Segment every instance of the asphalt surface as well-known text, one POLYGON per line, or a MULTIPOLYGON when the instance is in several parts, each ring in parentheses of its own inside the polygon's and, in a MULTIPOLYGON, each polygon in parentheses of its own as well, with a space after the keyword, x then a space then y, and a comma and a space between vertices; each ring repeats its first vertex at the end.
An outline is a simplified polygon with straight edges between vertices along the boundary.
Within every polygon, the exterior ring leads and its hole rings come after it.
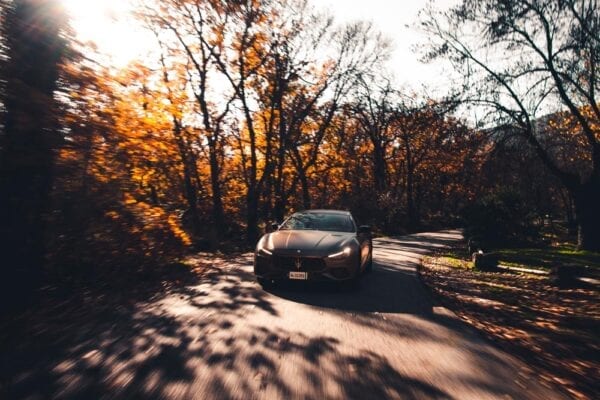
POLYGON ((541 399, 563 398, 558 392, 541 385, 528 367, 485 340, 446 309, 436 306, 416 276, 416 267, 421 257, 433 248, 445 246, 461 238, 457 231, 379 239, 374 242, 374 271, 364 277, 356 290, 321 284, 286 284, 265 292, 253 279, 251 254, 216 265, 198 282, 161 299, 111 311, 100 325, 81 325, 76 335, 55 338, 42 362, 10 366, 18 372, 4 393, 16 398, 76 398, 263 399, 541 399), (113 319, 113 311, 122 317, 113 319))

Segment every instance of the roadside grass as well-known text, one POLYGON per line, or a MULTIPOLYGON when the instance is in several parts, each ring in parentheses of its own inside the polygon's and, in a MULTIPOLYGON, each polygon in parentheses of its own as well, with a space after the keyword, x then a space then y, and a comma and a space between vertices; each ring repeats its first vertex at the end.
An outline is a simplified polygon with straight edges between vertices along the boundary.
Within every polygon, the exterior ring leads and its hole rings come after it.
MULTIPOLYGON (((541 240, 526 246, 514 247, 506 246, 489 248, 487 252, 497 254, 499 263, 511 267, 549 271, 553 268, 564 265, 579 267, 590 267, 600 271, 600 253, 578 250, 575 243, 576 238, 568 233, 566 227, 556 223, 551 227, 544 227, 541 231, 541 240)), ((443 262, 450 266, 461 268, 471 268, 471 255, 467 254, 466 247, 462 248, 454 248, 436 256, 444 258, 443 262)))
POLYGON ((547 270, 563 265, 568 265, 580 267, 587 266, 598 269, 600 269, 600 253, 578 250, 576 244, 576 238, 573 234, 569 234, 567 227, 560 223, 556 222, 550 225, 542 227, 540 232, 541 236, 541 240, 538 245, 534 245, 523 247, 504 247, 491 250, 499 255, 499 263, 512 267, 547 270))
POLYGON ((435 257, 426 256, 426 258, 430 264, 436 264, 445 266, 449 266, 454 268, 467 269, 471 269, 470 260, 466 258, 457 250, 443 253, 435 257))
POLYGON ((600 253, 576 250, 574 245, 570 244, 562 244, 539 248, 506 248, 493 250, 498 254, 500 263, 508 266, 548 270, 559 265, 587 266, 600 269, 600 253))

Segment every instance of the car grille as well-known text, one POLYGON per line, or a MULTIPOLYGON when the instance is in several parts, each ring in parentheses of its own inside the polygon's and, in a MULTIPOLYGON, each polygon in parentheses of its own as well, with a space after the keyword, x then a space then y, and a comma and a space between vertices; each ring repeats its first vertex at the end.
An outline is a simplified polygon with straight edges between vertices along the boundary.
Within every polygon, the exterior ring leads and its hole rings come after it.
POLYGON ((279 256, 274 259, 274 263, 276 267, 283 269, 287 271, 298 271, 315 272, 324 270, 326 266, 325 261, 321 258, 292 257, 286 256, 279 256), (300 262, 300 269, 297 265, 298 259, 300 262))

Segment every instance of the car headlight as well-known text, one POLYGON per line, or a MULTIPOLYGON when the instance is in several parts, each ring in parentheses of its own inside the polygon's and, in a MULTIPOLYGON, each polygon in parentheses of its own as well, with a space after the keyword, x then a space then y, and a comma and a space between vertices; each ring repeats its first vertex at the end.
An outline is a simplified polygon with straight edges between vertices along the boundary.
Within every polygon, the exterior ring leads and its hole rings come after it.
POLYGON ((329 255, 328 258, 343 258, 348 257, 351 253, 352 249, 348 246, 346 246, 340 251, 329 255))
POLYGON ((273 253, 270 251, 264 248, 259 248, 258 251, 259 254, 265 256, 271 256, 273 253))
POLYGON ((266 248, 265 245, 265 241, 263 237, 258 243, 257 246, 257 253, 264 256, 270 256, 273 254, 271 250, 266 248))

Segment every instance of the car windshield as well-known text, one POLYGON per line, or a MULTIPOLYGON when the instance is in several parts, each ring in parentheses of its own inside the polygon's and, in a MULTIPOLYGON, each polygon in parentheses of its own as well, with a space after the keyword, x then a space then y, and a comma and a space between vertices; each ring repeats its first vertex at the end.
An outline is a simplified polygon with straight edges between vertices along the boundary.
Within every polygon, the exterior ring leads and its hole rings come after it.
POLYGON ((320 213, 296 213, 287 219, 280 227, 281 230, 317 230, 343 232, 355 232, 355 225, 351 217, 346 214, 320 213))

